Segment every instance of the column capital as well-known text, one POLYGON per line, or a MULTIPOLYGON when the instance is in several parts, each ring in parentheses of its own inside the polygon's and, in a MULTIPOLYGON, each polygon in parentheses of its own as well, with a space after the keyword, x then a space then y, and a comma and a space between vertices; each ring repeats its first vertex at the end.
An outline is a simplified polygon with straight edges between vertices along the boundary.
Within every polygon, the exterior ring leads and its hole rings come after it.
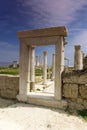
POLYGON ((47 51, 43 51, 44 55, 47 55, 47 51))
POLYGON ((76 50, 81 49, 81 46, 80 45, 76 45, 74 46, 76 50))
POLYGON ((51 54, 54 56, 55 56, 55 53, 51 54))

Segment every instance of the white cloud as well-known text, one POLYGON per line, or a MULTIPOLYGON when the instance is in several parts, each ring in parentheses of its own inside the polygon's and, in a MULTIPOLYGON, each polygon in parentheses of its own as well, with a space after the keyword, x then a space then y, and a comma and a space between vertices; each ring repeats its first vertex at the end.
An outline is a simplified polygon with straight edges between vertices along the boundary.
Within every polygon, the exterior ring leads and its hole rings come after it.
POLYGON ((37 25, 38 23, 40 24, 41 22, 45 24, 46 25, 53 26, 62 25, 66 25, 75 20, 76 20, 78 12, 78 10, 82 9, 84 5, 85 6, 87 3, 87 1, 85 0, 80 1, 82 0, 27 0, 23 1, 19 0, 19 2, 21 2, 23 8, 26 8, 26 12, 25 10, 23 11, 22 9, 22 13, 27 14, 25 15, 29 15, 32 12, 28 12, 30 11, 29 9, 31 8, 31 11, 34 13, 32 14, 35 19, 35 21, 39 20, 38 21, 37 25))
POLYGON ((81 45, 82 50, 87 54, 87 30, 82 30, 84 31, 79 32, 74 38, 72 42, 73 45, 81 45))

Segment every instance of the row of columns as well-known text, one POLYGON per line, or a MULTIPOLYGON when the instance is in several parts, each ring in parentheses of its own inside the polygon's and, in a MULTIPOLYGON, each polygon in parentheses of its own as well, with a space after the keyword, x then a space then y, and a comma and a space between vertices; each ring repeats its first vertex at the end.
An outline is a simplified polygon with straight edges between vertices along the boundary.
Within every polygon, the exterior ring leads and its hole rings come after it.
MULTIPOLYGON (((35 47, 32 46, 30 50, 30 91, 34 90, 32 91, 34 91, 35 87, 34 88, 35 84, 35 67, 34 69, 35 65, 34 67, 35 63, 35 47)), ((83 68, 83 52, 81 50, 81 46, 80 45, 76 45, 75 48, 74 64, 75 70, 82 70, 83 68)), ((47 51, 44 51, 43 54, 43 62, 44 60, 43 65, 43 84, 46 84, 47 82, 47 51)), ((55 54, 53 54, 52 57, 52 75, 51 79, 54 80, 55 78, 55 54)), ((36 65, 39 65, 38 58, 38 56, 36 56, 36 65)), ((61 65, 61 70, 65 69, 64 68, 64 64, 61 65)), ((61 51, 64 52, 64 49, 61 51)), ((64 56, 63 54, 62 57, 64 56)))
MULTIPOLYGON (((35 47, 31 47, 30 52, 30 91, 34 91, 35 89, 35 47)), ((46 84, 47 82, 47 51, 44 51, 43 54, 43 84, 46 84)), ((54 79, 55 75, 55 54, 53 54, 52 61, 52 79, 54 79)), ((36 57, 36 62, 37 64, 38 60, 36 57)))
MULTIPOLYGON (((35 67, 34 69, 35 65, 34 67, 35 63, 35 50, 34 52, 35 48, 36 47, 31 47, 31 56, 30 60, 31 58, 30 65, 30 91, 34 90, 33 91, 35 90, 35 67)), ((44 51, 43 54, 43 84, 46 84, 47 82, 47 51, 44 51)), ((52 57, 52 80, 54 80, 55 76, 55 54, 53 54, 52 57)), ((36 55, 36 65, 38 62, 38 58, 36 55)))
MULTIPOLYGON (((34 66, 35 62, 34 64, 35 60, 35 56, 34 47, 32 47, 31 50, 31 56, 30 60, 31 58, 30 69, 30 82, 31 80, 30 85, 30 91, 34 90, 32 91, 34 91, 35 87, 34 88, 35 84, 35 71, 34 67, 36 66, 34 66)), ((43 54, 43 84, 46 84, 47 82, 47 51, 44 51, 43 54)), ((54 80, 55 76, 55 54, 53 54, 52 57, 52 75, 51 79, 54 80)), ((38 61, 38 59, 36 59, 36 64, 38 61)))

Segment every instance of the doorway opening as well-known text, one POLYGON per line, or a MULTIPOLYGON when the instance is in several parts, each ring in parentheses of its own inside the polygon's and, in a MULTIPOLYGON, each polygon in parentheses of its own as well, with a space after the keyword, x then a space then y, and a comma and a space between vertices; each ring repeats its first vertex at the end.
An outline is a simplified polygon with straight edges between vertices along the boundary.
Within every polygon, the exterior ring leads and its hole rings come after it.
POLYGON ((55 45, 50 45, 48 46, 39 46, 35 48, 35 61, 34 65, 35 63, 35 69, 34 67, 35 71, 35 87, 34 91, 30 90, 33 92, 35 92, 35 94, 39 93, 40 95, 40 93, 45 95, 46 94, 52 94, 54 97, 54 88, 55 72, 55 45))

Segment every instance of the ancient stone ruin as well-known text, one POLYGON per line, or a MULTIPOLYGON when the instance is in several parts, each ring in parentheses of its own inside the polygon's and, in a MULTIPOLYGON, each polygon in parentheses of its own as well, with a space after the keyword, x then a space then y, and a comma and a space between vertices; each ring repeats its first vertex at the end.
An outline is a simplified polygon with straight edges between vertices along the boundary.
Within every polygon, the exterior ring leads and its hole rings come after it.
MULTIPOLYGON (((64 47, 66 43, 65 38, 63 38, 67 36, 67 31, 66 27, 55 27, 53 28, 39 29, 35 30, 31 30, 18 32, 18 36, 20 41, 20 73, 19 90, 19 94, 17 97, 18 100, 21 101, 42 105, 49 106, 53 106, 58 107, 59 102, 61 107, 62 106, 68 104, 64 101, 62 101, 62 92, 61 75, 62 71, 63 73, 64 67, 64 47), (34 65, 34 51, 36 46, 43 46, 46 45, 55 45, 55 70, 53 68, 53 71, 55 71, 55 77, 54 84, 55 84, 54 89, 54 96, 52 95, 46 96, 33 94, 30 92, 31 88, 34 88, 35 82, 34 65)), ((45 50, 44 55, 44 71, 43 84, 46 84, 47 73, 46 69, 47 71, 47 53, 45 50)))
POLYGON ((64 56, 64 47, 66 43, 65 37, 67 37, 67 31, 66 27, 56 27, 52 28, 40 29, 34 30, 22 31, 17 33, 20 41, 20 72, 19 76, 0 75, 0 97, 11 99, 16 99, 23 102, 51 107, 64 109, 68 108, 72 110, 83 109, 87 109, 87 55, 86 55, 82 52, 81 47, 80 45, 75 45, 74 48, 74 66, 72 67, 69 66, 70 62, 69 58, 64 56), (36 86, 38 75, 36 78, 35 75, 35 67, 37 68, 42 67, 43 69, 43 75, 41 76, 42 80, 42 85, 46 86, 48 81, 48 76, 50 79, 50 81, 54 83, 54 90, 51 91, 54 93, 45 93, 36 91, 35 84, 36 86), (52 54, 52 67, 50 71, 48 67, 47 66, 47 58, 48 52, 44 49, 43 56, 43 64, 40 62, 38 56, 35 56, 35 47, 38 46, 43 46, 47 45, 54 45, 55 47, 55 53, 52 54), (67 61, 67 65, 65 66, 63 61, 67 61))

